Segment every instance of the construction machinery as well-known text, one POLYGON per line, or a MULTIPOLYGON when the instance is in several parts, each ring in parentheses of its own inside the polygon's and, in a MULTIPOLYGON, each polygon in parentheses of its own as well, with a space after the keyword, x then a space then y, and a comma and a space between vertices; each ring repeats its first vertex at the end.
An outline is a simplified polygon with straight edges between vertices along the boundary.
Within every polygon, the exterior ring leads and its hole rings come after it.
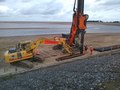
POLYGON ((71 47, 74 43, 76 45, 78 43, 80 52, 80 54, 83 54, 84 40, 85 29, 88 28, 86 26, 87 18, 88 20, 88 15, 86 14, 84 14, 84 0, 77 0, 77 2, 76 1, 76 0, 75 1, 73 11, 74 11, 73 16, 73 20, 70 33, 68 40, 69 40, 69 44, 71 47), (77 8, 76 9, 76 4, 77 4, 77 8), (77 43, 75 43, 76 41, 77 43))
POLYGON ((63 51, 67 53, 72 54, 72 52, 73 54, 72 49, 67 42, 67 39, 66 38, 56 37, 54 39, 57 43, 58 41, 57 45, 52 48, 55 49, 62 49, 63 47, 63 51))
MULTIPOLYGON (((86 27, 86 23, 88 18, 88 15, 86 14, 84 14, 84 0, 75 0, 74 6, 73 9, 73 18, 70 34, 65 36, 68 36, 66 37, 59 38, 59 40, 57 41, 51 41, 50 42, 52 42, 52 44, 54 44, 63 45, 61 46, 65 49, 63 50, 67 52, 71 55, 72 55, 77 56, 72 52, 73 48, 71 47, 77 47, 79 50, 80 52, 81 53, 76 55, 78 56, 83 54, 84 44, 84 36, 86 27)), ((8 63, 10 63, 18 61, 25 60, 31 58, 32 58, 36 55, 35 54, 36 49, 39 45, 40 44, 44 42, 45 44, 45 42, 49 44, 49 42, 50 41, 49 40, 45 41, 47 40, 39 40, 39 39, 35 41, 29 41, 21 42, 17 44, 16 48, 10 48, 9 50, 5 52, 4 57, 5 55, 5 61, 8 63)), ((70 56, 72 57, 74 56, 70 56)))
POLYGON ((84 44, 84 34, 86 33, 85 29, 87 28, 86 26, 87 18, 88 20, 88 15, 86 14, 84 14, 84 0, 77 0, 77 1, 75 0, 73 10, 74 14, 73 12, 73 19, 70 33, 69 35, 65 35, 65 34, 61 37, 66 39, 62 40, 59 41, 63 43, 61 43, 63 46, 64 50, 68 52, 68 53, 72 55, 73 53, 75 57, 76 56, 72 50, 77 47, 79 49, 80 53, 80 54, 76 54, 79 56, 81 53, 81 55, 83 54, 84 44), (73 47, 75 48, 72 48, 73 47))
POLYGON ((59 43, 52 40, 46 39, 37 39, 34 41, 29 41, 19 42, 16 46, 15 48, 11 48, 5 52, 4 56, 6 64, 7 63, 11 63, 20 61, 33 58, 37 58, 38 60, 38 58, 42 60, 45 59, 41 56, 36 54, 38 54, 38 50, 37 49, 40 44, 57 44, 59 43))
POLYGON ((38 40, 36 41, 32 42, 34 41, 29 41, 19 42, 16 46, 16 48, 11 48, 7 51, 6 51, 4 55, 5 59, 6 64, 7 63, 10 63, 23 60, 28 59, 33 57, 35 51, 39 44, 38 40))

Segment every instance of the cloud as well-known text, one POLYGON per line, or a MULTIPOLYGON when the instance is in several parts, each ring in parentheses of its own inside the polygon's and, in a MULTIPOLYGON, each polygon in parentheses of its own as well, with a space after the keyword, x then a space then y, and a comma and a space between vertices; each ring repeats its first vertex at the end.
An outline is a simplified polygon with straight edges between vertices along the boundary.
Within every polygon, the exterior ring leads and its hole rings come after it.
MULTIPOLYGON (((29 16, 32 18, 36 17, 39 19, 37 20, 42 20, 43 17, 43 20, 48 20, 48 19, 52 21, 53 20, 66 20, 70 21, 72 20, 72 16, 73 10, 72 12, 74 1, 75 0, 0 0, 0 16, 6 16, 11 18, 12 17, 21 17, 25 18, 29 16)), ((120 4, 120 0, 85 0, 85 13, 88 14, 89 14, 89 20, 103 20, 105 21, 120 20, 120 4)), ((35 19, 36 21, 36 18, 35 19)))
POLYGON ((7 6, 1 5, 0 6, 0 13, 3 14, 1 13, 6 13, 9 9, 7 6))
POLYGON ((113 6, 120 5, 120 0, 106 0, 106 2, 102 5, 113 6))
POLYGON ((119 16, 120 18, 120 6, 119 8, 120 4, 120 1, 118 0, 113 1, 115 0, 91 0, 91 2, 87 2, 87 0, 86 0, 85 9, 85 13, 89 14, 90 17, 88 18, 91 20, 98 20, 109 21, 120 20, 119 16))
POLYGON ((7 0, 0 0, 0 2, 5 2, 7 0))
POLYGON ((29 2, 31 0, 23 0, 20 2, 29 2))
POLYGON ((21 14, 26 15, 52 15, 60 13, 62 8, 63 8, 63 5, 60 3, 56 1, 52 2, 54 1, 52 1, 42 4, 41 3, 37 4, 34 5, 28 8, 24 8, 20 9, 21 14))

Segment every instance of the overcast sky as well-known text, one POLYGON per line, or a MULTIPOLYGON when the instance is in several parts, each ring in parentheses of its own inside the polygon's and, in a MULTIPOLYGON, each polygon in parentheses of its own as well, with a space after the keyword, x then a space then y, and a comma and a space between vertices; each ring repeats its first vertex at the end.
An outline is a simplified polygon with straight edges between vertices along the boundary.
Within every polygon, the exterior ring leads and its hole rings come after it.
MULTIPOLYGON (((0 20, 14 20, 14 21, 18 20, 22 20, 27 21, 25 20, 36 21, 71 21, 72 17, 73 10, 72 12, 74 0, 0 0, 0 20)), ((120 0, 85 0, 85 13, 89 15, 89 20, 95 20, 112 21, 119 20, 120 22, 120 0)))

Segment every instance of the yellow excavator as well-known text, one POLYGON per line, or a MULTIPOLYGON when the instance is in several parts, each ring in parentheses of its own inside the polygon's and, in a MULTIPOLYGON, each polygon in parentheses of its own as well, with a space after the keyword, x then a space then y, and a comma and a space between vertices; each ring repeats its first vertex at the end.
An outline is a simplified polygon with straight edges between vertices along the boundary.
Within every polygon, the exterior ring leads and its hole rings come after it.
POLYGON ((10 63, 15 62, 22 60, 29 59, 29 58, 33 58, 33 57, 35 54, 36 49, 37 49, 41 42, 41 40, 37 40, 33 41, 29 41, 19 42, 16 46, 16 48, 11 48, 5 52, 4 56, 5 60, 6 63, 10 63))
POLYGON ((38 54, 37 51, 40 44, 47 44, 51 45, 49 44, 58 45, 62 45, 64 49, 64 51, 70 54, 72 54, 72 51, 70 46, 66 43, 66 39, 64 38, 59 38, 59 40, 44 39, 38 39, 34 41, 29 41, 19 42, 16 46, 15 48, 11 48, 4 53, 4 58, 6 63, 12 63, 17 62, 23 60, 34 58, 36 59, 36 58, 41 60, 45 60, 44 59, 41 55, 36 55, 38 54))
POLYGON ((71 49, 66 43, 66 42, 65 38, 60 38, 58 41, 50 39, 42 38, 44 39, 37 39, 33 41, 27 41, 19 42, 16 46, 15 48, 11 48, 4 53, 4 58, 6 63, 12 63, 24 60, 33 58, 43 60, 45 59, 40 55, 41 54, 37 55, 38 53, 37 52, 39 45, 44 44, 53 45, 60 44, 61 45, 62 44, 66 52, 71 53, 71 49))

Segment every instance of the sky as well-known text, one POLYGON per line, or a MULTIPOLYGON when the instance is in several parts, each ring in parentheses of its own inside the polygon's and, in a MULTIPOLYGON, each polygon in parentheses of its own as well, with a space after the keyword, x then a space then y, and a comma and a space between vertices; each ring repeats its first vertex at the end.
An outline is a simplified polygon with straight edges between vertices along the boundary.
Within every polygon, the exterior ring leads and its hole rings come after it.
MULTIPOLYGON (((74 0, 0 0, 0 21, 70 21, 72 20, 73 8, 74 0)), ((94 20, 111 21, 120 21, 120 0, 85 0, 85 14, 88 14, 89 16, 89 20, 94 20)))

